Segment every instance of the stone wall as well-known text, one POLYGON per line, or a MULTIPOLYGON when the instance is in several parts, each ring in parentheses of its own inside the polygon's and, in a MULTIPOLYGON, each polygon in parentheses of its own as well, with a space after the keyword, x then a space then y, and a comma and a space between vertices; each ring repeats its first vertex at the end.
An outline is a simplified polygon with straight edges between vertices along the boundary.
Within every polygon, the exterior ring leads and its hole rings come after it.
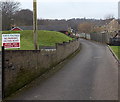
POLYGON ((51 51, 41 50, 36 50, 38 51, 32 50, 14 50, 6 50, 5 53, 5 70, 4 74, 5 76, 4 83, 5 81, 4 86, 5 96, 7 96, 19 89, 21 88, 33 80, 37 77, 41 75, 51 68, 56 65, 62 61, 77 50, 79 48, 80 44, 79 40, 77 38, 76 40, 68 42, 65 42, 61 44, 56 44, 56 50, 51 51))

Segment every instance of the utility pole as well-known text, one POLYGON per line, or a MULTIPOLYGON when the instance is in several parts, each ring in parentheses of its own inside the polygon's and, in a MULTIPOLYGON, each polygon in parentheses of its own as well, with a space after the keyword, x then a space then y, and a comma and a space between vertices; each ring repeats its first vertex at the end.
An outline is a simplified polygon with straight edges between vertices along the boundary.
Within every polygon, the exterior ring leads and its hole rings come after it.
POLYGON ((34 46, 35 50, 38 50, 38 42, 37 44, 38 40, 37 37, 38 39, 37 31, 37 0, 33 0, 33 27, 34 41, 34 46))

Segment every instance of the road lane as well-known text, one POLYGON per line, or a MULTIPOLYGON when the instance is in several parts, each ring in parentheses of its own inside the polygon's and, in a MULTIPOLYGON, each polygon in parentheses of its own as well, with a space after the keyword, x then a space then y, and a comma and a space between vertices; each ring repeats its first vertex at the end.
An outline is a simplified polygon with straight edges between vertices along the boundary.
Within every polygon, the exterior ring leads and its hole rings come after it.
POLYGON ((37 80, 38 82, 31 88, 29 88, 9 98, 12 100, 117 100, 118 98, 118 66, 117 62, 111 53, 106 45, 104 45, 90 41, 85 40, 81 39, 80 41, 82 44, 82 48, 80 52, 65 65, 64 65, 62 69, 46 80, 44 82, 40 83, 39 80, 37 80))

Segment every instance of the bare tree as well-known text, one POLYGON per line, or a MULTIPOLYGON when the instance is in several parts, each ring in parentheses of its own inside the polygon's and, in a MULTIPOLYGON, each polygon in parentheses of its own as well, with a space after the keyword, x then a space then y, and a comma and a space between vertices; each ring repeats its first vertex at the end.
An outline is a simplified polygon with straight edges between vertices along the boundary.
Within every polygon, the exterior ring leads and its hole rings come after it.
POLYGON ((103 31, 106 31, 106 27, 104 26, 96 26, 92 29, 91 33, 99 33, 103 31))
POLYGON ((78 31, 81 33, 91 33, 92 30, 94 26, 92 23, 88 22, 84 22, 78 25, 78 31))
POLYGON ((23 9, 19 11, 18 11, 14 14, 15 22, 16 25, 21 26, 26 26, 24 25, 28 26, 33 25, 33 11, 32 11, 28 9, 23 9))
POLYGON ((14 17, 15 12, 19 10, 20 3, 19 2, 15 2, 11 0, 8 1, 8 0, 4 1, 2 1, 0 7, 2 11, 2 30, 9 30, 12 23, 13 23, 14 17))

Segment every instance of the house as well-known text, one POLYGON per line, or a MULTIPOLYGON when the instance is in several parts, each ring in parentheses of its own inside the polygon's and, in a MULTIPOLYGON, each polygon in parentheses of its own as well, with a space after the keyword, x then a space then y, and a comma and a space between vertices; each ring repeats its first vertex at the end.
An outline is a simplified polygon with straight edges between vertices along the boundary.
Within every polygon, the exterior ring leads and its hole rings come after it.
POLYGON ((12 31, 22 31, 22 29, 18 27, 15 27, 10 30, 12 31))
POLYGON ((106 29, 111 36, 112 37, 113 37, 117 34, 116 33, 119 29, 119 25, 118 20, 114 19, 110 21, 111 22, 106 25, 106 29))
POLYGON ((114 19, 106 26, 106 30, 107 29, 109 36, 110 34, 110 40, 109 44, 115 46, 120 46, 120 26, 118 20, 114 19))

